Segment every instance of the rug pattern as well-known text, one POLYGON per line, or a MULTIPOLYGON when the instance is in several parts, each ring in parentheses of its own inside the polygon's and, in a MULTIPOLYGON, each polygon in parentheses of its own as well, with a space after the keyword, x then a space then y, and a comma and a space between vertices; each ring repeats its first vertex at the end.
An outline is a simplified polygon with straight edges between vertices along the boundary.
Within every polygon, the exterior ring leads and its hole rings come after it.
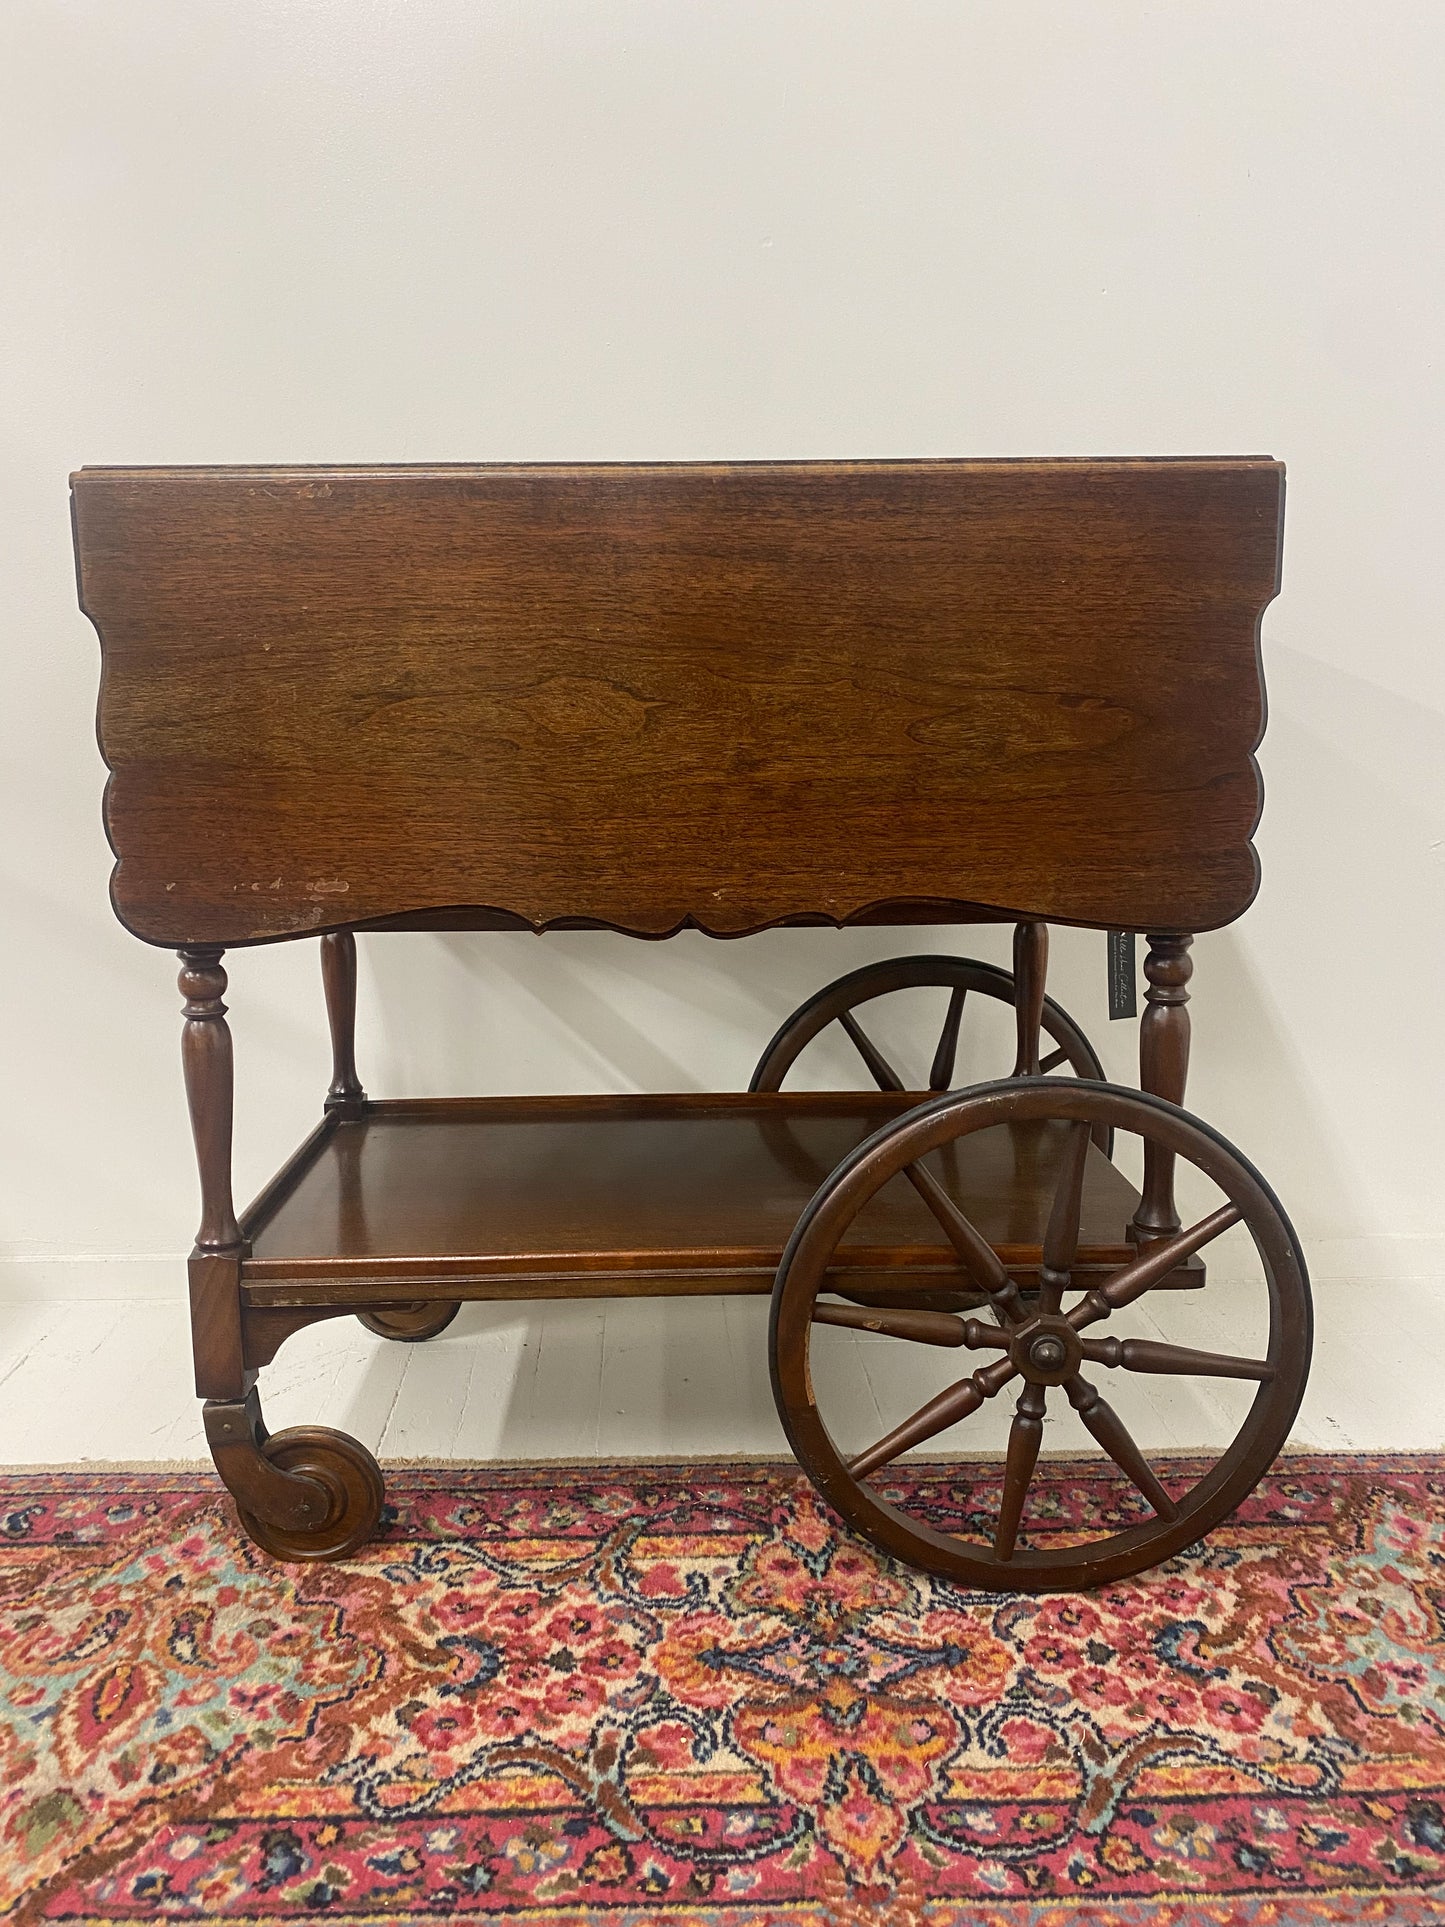
MULTIPOLYGON (((544 1927, 822 1927, 823 1923, 990 1927, 1254 1927, 1298 1921, 1445 1922, 1445 1457, 1350 1455, 1285 1459, 1230 1524, 1154 1573, 1086 1596, 976 1595, 910 1572, 848 1536, 791 1464, 392 1471, 384 1535, 340 1566, 279 1566, 249 1545, 209 1475, 0 1473, 0 1919, 30 1922, 495 1920, 544 1927)), ((1057 1462, 1043 1468, 1037 1528, 1061 1533, 1127 1499, 1096 1468, 1057 1462)), ((989 1502, 995 1468, 907 1467, 893 1481, 897 1497, 962 1521, 989 1502)))

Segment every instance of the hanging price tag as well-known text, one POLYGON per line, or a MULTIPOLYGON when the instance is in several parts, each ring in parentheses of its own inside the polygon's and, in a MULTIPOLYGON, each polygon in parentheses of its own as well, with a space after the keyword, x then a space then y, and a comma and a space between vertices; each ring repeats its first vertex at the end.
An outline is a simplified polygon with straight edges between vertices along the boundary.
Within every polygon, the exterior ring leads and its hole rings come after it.
POLYGON ((1107 967, 1109 1014, 1111 1020, 1134 1018, 1137 1013, 1136 937, 1132 931, 1110 930, 1107 934, 1107 967))

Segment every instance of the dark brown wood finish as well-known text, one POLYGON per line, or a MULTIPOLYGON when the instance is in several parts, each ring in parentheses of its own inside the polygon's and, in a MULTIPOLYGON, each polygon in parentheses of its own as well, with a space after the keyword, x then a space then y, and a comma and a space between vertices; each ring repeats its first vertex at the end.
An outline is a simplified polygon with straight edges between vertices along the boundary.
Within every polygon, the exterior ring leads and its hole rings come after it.
POLYGON ((172 945, 229 944, 450 913, 480 925, 600 924, 656 936, 688 924, 730 936, 779 922, 996 913, 1135 928, 1204 930, 1236 917, 1255 893, 1256 745, 1264 716, 1255 634, 1276 588, 1282 469, 1264 458, 476 469, 83 469, 72 479, 80 586, 105 656, 100 715, 117 914, 143 938, 172 945))
POLYGON ((208 1400, 202 1410, 207 1438, 218 1471, 230 1490, 253 1516, 266 1518, 277 1525, 298 1531, 323 1528, 331 1509, 328 1496, 318 1482, 292 1476, 273 1466, 264 1451, 269 1437, 253 1387, 243 1397, 230 1400, 208 1400))
POLYGON ((333 1071, 325 1107, 351 1117, 359 1115, 366 1095, 357 1074, 355 1059, 355 1029, 357 962, 355 936, 348 928, 322 935, 320 946, 323 982, 332 1047, 333 1071))
POLYGON ((438 1302, 416 1301, 357 1312, 359 1322, 378 1336, 405 1342, 424 1342, 438 1335, 454 1321, 460 1309, 460 1301, 452 1300, 438 1302))
POLYGON ((1188 1062, 1189 935, 1237 916, 1255 890, 1260 613, 1277 589, 1282 469, 1260 459, 576 468, 85 470, 72 479, 80 590, 103 641, 102 736, 117 913, 139 936, 180 950, 184 1066, 203 1200, 190 1274, 196 1375, 213 1455, 254 1540, 281 1559, 340 1557, 367 1538, 381 1514, 382 1475, 364 1446, 320 1427, 267 1432, 254 1380, 292 1331, 350 1311, 387 1338, 427 1339, 469 1299, 759 1291, 774 1287, 773 1369, 784 1421, 818 1487, 889 1550, 975 1583, 1044 1587, 1117 1577, 1169 1554, 1223 1515, 1262 1471, 1300 1394, 1309 1341, 1307 1289, 1291 1232, 1255 1173, 1204 1127, 1178 1113, 1188 1062), (904 958, 848 974, 793 1013, 742 1096, 367 1101, 355 1066, 356 928, 602 927, 659 937, 687 925, 729 937, 776 924, 1013 918, 1015 974, 961 958, 904 958), (222 947, 317 933, 334 1062, 322 1122, 239 1219, 231 1192, 232 1054, 222 947), (993 1356, 845 1464, 813 1408, 805 1347, 813 1323, 993 1356), (1022 1379, 996 1524, 980 1555, 901 1520, 863 1481, 1022 1379), (1252 1416, 1219 1469, 1186 1498, 1167 1492, 1081 1366, 1254 1380, 1252 1416), (1107 1087, 1087 1037, 1045 994, 1049 919, 1150 931, 1139 1098, 1107 1087), (1202 1249, 1241 1220, 1256 1237, 1272 1294, 1269 1356, 1209 1352, 1092 1330, 1149 1291, 1203 1282, 1202 1249), (1054 1387, 1154 1509, 1152 1522, 1055 1559, 1028 1546, 1028 1491, 1054 1387), (949 992, 926 1081, 950 1087, 970 990, 1015 1006, 1015 1077, 926 1109, 857 1014, 873 997, 928 988, 949 992), (781 1092, 800 1051, 836 1021, 875 1092, 781 1092), (1230 1203, 1185 1231, 1173 1203, 1174 1164, 1184 1155, 1216 1179, 1230 1203), (1116 1121, 1145 1138, 1142 1195, 1108 1161, 1116 1121))
MULTIPOLYGON (((883 1089, 925 1088, 882 1060, 859 1014, 863 1006, 879 998, 925 990, 948 989, 948 1001, 927 1079, 927 1089, 941 1092, 952 1085, 961 1028, 969 995, 1005 1002, 1014 1007, 1017 1044, 1014 1073, 1019 1076, 1019 1062, 1032 1063, 1036 1073, 1054 1074, 1065 1066, 1077 1076, 1103 1081, 1105 1072, 1094 1048, 1074 1017, 1043 992, 1047 953, 1047 926, 1019 925, 1015 937, 1015 957, 1022 955, 1025 975, 1033 973, 1020 1011, 1018 979, 1013 973, 973 958, 931 955, 896 958, 860 967, 824 987, 793 1012, 771 1039, 758 1062, 749 1086, 754 1092, 779 1089, 811 1042, 836 1021, 853 1043, 862 1070, 883 1089), (1052 1048, 1040 1059, 1041 1044, 1046 1037, 1052 1048)), ((1100 1126, 1095 1141, 1107 1157, 1112 1144, 1107 1128, 1100 1126)))
MULTIPOLYGON (((381 1474, 370 1452, 347 1435, 318 1427, 295 1428, 272 1437, 265 1426, 255 1385, 256 1367, 275 1352, 249 1334, 239 1283, 247 1243, 235 1213, 232 1192, 233 1054, 224 998, 228 982, 218 946, 193 946, 182 949, 179 985, 184 998, 183 1069, 201 1184, 201 1220, 189 1266, 191 1316, 197 1392, 202 1395, 205 1430, 217 1470, 235 1499, 249 1536, 279 1557, 337 1558, 370 1536, 379 1518, 383 1494, 381 1474)), ((332 1131, 326 1119, 257 1201, 262 1210, 274 1210, 300 1172, 304 1154, 313 1156, 332 1131)))
MULTIPOLYGON (((246 1219, 250 1243, 241 1274, 248 1304, 299 1303, 295 1288, 309 1284, 335 1300, 368 1279, 406 1303, 412 1279, 450 1297, 564 1295, 677 1290, 766 1290, 801 1210, 838 1163, 877 1128, 911 1109, 913 1095, 807 1093, 396 1101, 373 1103, 359 1122, 342 1122, 315 1146, 311 1161, 264 1217, 246 1219)), ((1038 1268, 1047 1207, 1068 1133, 1060 1127, 981 1137, 930 1167, 933 1181, 976 1222, 999 1268, 1038 1268)), ((873 1273, 953 1270, 953 1252, 931 1209, 900 1186, 859 1220, 838 1262, 873 1273)), ((1119 1171, 1093 1149, 1085 1172, 1084 1255, 1094 1265, 1117 1265, 1133 1254, 1127 1228, 1139 1196, 1119 1171)))
MULTIPOLYGON (((852 1018, 849 1034, 857 1050, 859 1031, 867 1035, 859 1010, 874 999, 912 991, 946 989, 950 994, 926 1081, 894 1073, 900 1087, 937 1092, 951 1087, 960 1033, 970 995, 1015 1004, 1016 984, 1012 973, 978 959, 941 955, 899 957, 861 966, 821 989, 796 1009, 776 1032, 759 1059, 748 1088, 756 1092, 779 1089, 809 1044, 832 1023, 852 1018)), ((1038 1025, 1052 1047, 1037 1068, 1051 1074, 1066 1066, 1077 1075, 1103 1080, 1103 1067, 1083 1030, 1062 1006, 1043 995, 1038 1000, 1038 1025)), ((860 1063, 876 1083, 877 1056, 860 1055, 860 1063)))
POLYGON ((1217 1133, 1157 1098, 1091 1082, 1023 1078, 982 1085, 919 1106, 844 1160, 805 1210, 777 1275, 769 1345, 775 1392, 789 1439, 809 1475, 842 1516, 887 1552, 964 1585, 1036 1592, 1093 1586, 1126 1577, 1182 1549, 1220 1522, 1257 1483, 1288 1436, 1306 1380, 1313 1328, 1309 1285, 1297 1241, 1276 1200, 1250 1165, 1217 1133), (942 1150, 1044 1123, 1058 1136, 1043 1253, 1042 1290, 1032 1302, 995 1295, 993 1320, 950 1320, 936 1313, 919 1329, 884 1313, 875 1325, 833 1307, 838 1257, 858 1219, 942 1150), (846 1458, 833 1441, 808 1358, 814 1327, 841 1323, 896 1340, 992 1349, 1003 1353, 941 1391, 865 1450, 846 1458), (1078 1275, 1093 1129, 1100 1119, 1194 1165, 1227 1200, 1188 1231, 1133 1253, 1103 1282, 1078 1275), (1260 1262, 1270 1332, 1264 1357, 1250 1358, 1085 1333, 1156 1287, 1173 1265, 1241 1222, 1248 1228, 1260 1262), (1125 1370, 1253 1380, 1258 1388, 1232 1442, 1208 1470, 1166 1488, 1124 1424, 1080 1368, 1086 1360, 1125 1370), (1022 1380, 992 1532, 949 1533, 901 1508, 866 1482, 905 1452, 937 1439, 1022 1380), (1102 1522, 1098 1536, 1083 1543, 1029 1537, 1027 1506, 1050 1391, 1061 1391, 1097 1442, 1151 1509, 1139 1523, 1102 1522))
POLYGON ((289 1560, 338 1559, 370 1537, 379 1521, 384 1495, 382 1475, 373 1455, 354 1438, 326 1427, 292 1427, 273 1435, 267 1431, 254 1389, 241 1400, 208 1401, 203 1409, 207 1437, 218 1472, 237 1502, 241 1522, 251 1538, 276 1557, 289 1560))
MULTIPOLYGON (((1192 975, 1191 936, 1176 934, 1151 934, 1143 970, 1147 979, 1146 1006, 1140 1025, 1140 1088, 1182 1107, 1185 1095, 1191 1040, 1188 985, 1192 975)), ((1134 1232, 1142 1243, 1168 1236, 1180 1223, 1174 1197, 1174 1161, 1170 1151, 1158 1142, 1146 1143, 1141 1203, 1134 1219, 1134 1232)))
POLYGON ((228 982, 219 947, 182 949, 178 983, 183 997, 182 1065, 201 1189, 201 1217, 189 1263, 189 1290, 196 1388, 201 1397, 244 1398, 253 1379, 246 1366, 239 1292, 240 1262, 244 1246, 233 1203, 231 1167, 233 1116, 233 1051, 224 998, 228 982))
POLYGON ((201 1219, 195 1241, 198 1252, 235 1252, 242 1241, 232 1197, 231 1160, 233 1117, 233 1052, 224 999, 227 982, 219 948, 183 949, 179 986, 185 1000, 182 1045, 183 1070, 201 1186, 201 1219))
POLYGON ((1018 923, 1014 931, 1013 954, 1017 1048, 1013 1074, 1017 1076, 1038 1075, 1041 1070, 1040 1052, 1041 1026, 1045 999, 1049 945, 1047 924, 1035 921, 1018 923))

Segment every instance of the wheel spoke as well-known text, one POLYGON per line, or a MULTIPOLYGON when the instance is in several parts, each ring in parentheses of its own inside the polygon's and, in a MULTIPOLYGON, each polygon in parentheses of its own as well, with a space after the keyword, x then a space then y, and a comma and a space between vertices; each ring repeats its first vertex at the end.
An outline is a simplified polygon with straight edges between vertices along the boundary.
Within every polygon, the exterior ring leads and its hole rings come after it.
POLYGON ((1124 1424, 1092 1384, 1080 1375, 1076 1375, 1065 1384, 1067 1396, 1082 1421, 1102 1448, 1149 1502, 1158 1516, 1168 1521, 1178 1517, 1178 1507, 1160 1483, 1124 1424))
POLYGON ((1091 1361, 1109 1367, 1150 1374, 1172 1374, 1268 1381, 1276 1376, 1275 1367, 1267 1361, 1211 1352, 1147 1340, 1108 1337, 1098 1340, 1083 1340, 1083 1355, 1091 1361))
POLYGON ((979 1369, 974 1374, 944 1390, 871 1447, 847 1462, 851 1476, 861 1479, 922 1442, 946 1430, 972 1414, 1014 1377, 1017 1369, 1007 1357, 979 1369))
POLYGON ((951 1088, 956 1059, 958 1039, 967 991, 961 984, 953 989, 929 1076, 929 1089, 935 1091, 944 1091, 951 1088))
MULTIPOLYGON (((906 1166, 904 1172, 944 1230, 973 1279, 1015 1320, 1023 1315, 1017 1287, 1008 1276, 992 1248, 947 1195, 939 1181, 919 1165, 906 1166)), ((902 1091, 906 1088, 894 1069, 859 1025, 850 1011, 843 1011, 838 1019, 881 1089, 902 1091)))
POLYGON ((1085 1170, 1091 1141, 1091 1127, 1084 1121, 1070 1127, 1059 1179, 1043 1241, 1040 1310, 1050 1314, 1057 1313, 1078 1250, 1085 1170))
POLYGON ((1010 1277, 993 1248, 948 1195, 941 1183, 921 1163, 904 1166, 904 1173, 943 1229, 975 1283, 990 1294, 996 1309, 1014 1323, 1023 1316, 1018 1286, 1010 1277))
POLYGON ((964 1320, 950 1313, 922 1309, 869 1307, 816 1301, 812 1313, 812 1323, 844 1327, 941 1347, 960 1347, 968 1344, 968 1330, 964 1320))
POLYGON ((1009 1561, 1013 1556, 1026 1498, 1036 1464, 1042 1439, 1046 1394, 1043 1385, 1028 1383, 1020 1395, 1010 1432, 1000 1509, 994 1536, 994 1552, 999 1561, 1009 1561))
POLYGON ((1094 1289, 1067 1314, 1070 1322, 1078 1331, 1133 1302, 1209 1242, 1242 1219, 1241 1211, 1230 1203, 1160 1244, 1151 1244, 1139 1258, 1115 1274, 1102 1286, 1094 1289))
POLYGON ((860 1026, 850 1011, 844 1010, 839 1017, 840 1024, 855 1046, 879 1088, 886 1091, 904 1091, 907 1087, 860 1026))
POLYGON ((1090 1140, 1090 1126, 1086 1121, 1072 1124, 1050 1216, 1043 1242, 1042 1261, 1046 1267, 1067 1274, 1074 1263, 1078 1248, 1084 1177, 1090 1140))
POLYGON ((1066 1061, 1068 1056, 1067 1050, 1061 1045, 1041 1061, 1038 1074, 1046 1075, 1066 1061))
POLYGON ((840 1304, 819 1300, 813 1305, 812 1322, 876 1333, 940 1347, 980 1349, 1007 1348, 1009 1337, 1000 1326, 973 1318, 963 1319, 951 1313, 916 1307, 880 1307, 840 1304))

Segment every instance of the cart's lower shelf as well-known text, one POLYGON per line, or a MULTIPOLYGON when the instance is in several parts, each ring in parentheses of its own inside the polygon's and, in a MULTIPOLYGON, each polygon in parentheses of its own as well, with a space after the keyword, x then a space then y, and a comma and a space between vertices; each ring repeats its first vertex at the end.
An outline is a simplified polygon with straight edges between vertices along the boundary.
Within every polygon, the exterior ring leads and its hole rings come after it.
MULTIPOLYGON (((840 1160, 882 1124, 920 1101, 915 1095, 806 1093, 372 1102, 357 1119, 328 1119, 247 1213, 243 1295, 254 1307, 379 1301, 398 1283, 412 1296, 473 1298, 766 1291, 801 1210, 840 1160)), ((1066 1127, 1047 1123, 993 1128, 965 1138, 927 1160, 955 1200, 1012 1269, 1036 1267, 1066 1127)), ((857 1219, 839 1256, 854 1284, 875 1272, 941 1286, 964 1284, 951 1248, 911 1185, 900 1178, 887 1185, 857 1219)), ((1080 1263, 1117 1265, 1131 1256, 1126 1230, 1138 1193, 1101 1153, 1091 1148, 1084 1198, 1080 1263)))

